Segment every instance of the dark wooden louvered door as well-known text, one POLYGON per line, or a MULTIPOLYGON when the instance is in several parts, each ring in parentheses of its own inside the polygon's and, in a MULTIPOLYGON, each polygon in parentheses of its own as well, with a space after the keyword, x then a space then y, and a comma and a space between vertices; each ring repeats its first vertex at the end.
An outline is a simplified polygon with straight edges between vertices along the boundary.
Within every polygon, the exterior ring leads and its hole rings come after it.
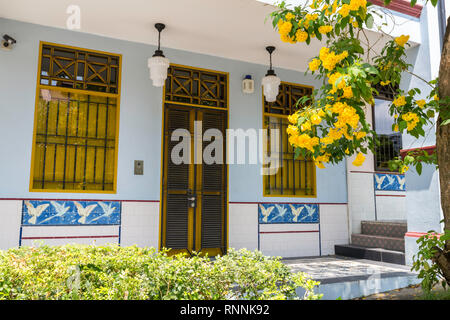
MULTIPOLYGON (((226 150, 225 142, 227 123, 227 111, 199 108, 183 107, 165 104, 165 112, 163 182, 163 200, 162 247, 171 248, 173 252, 190 252, 195 251, 210 255, 223 254, 226 250, 227 181, 226 150), (186 129, 186 138, 190 140, 190 150, 186 158, 190 159, 190 163, 175 164, 171 156, 175 146, 179 145, 181 140, 171 141, 172 133, 177 129, 186 129), (215 159, 221 161, 209 164, 204 158, 201 162, 203 152, 214 141, 216 146, 220 145, 222 148, 212 148, 206 150, 215 159), (220 138, 215 135, 210 141, 203 141, 203 135, 210 129, 214 129, 222 134, 220 138), (196 141, 200 147, 195 147, 196 141), (197 126, 196 132, 194 122, 197 126)), ((185 156, 182 152, 180 153, 176 150, 179 155, 185 156)))

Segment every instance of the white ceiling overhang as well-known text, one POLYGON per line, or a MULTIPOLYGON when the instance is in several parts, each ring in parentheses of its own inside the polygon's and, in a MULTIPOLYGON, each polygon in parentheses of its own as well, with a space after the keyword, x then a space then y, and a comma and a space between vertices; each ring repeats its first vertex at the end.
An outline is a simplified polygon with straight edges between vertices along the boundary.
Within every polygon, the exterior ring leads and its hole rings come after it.
MULTIPOLYGON (((0 17, 58 28, 66 28, 66 21, 69 16, 66 11, 70 5, 78 5, 81 10, 81 27, 79 31, 72 31, 94 34, 113 38, 156 45, 157 41, 157 32, 153 26, 157 22, 165 23, 167 28, 163 31, 161 46, 172 48, 260 64, 268 64, 268 55, 264 48, 268 45, 275 45, 277 49, 274 55, 274 66, 294 70, 305 71, 309 60, 317 54, 322 45, 317 39, 309 47, 305 43, 291 44, 281 42, 278 34, 272 27, 270 19, 265 20, 275 8, 270 1, 240 0, 90 0, 0 0, 0 17)), ((374 40, 378 37, 380 33, 369 31, 369 37, 374 40)), ((401 28, 411 30, 411 26, 403 24, 401 28)), ((2 32, 13 34, 14 30, 2 30, 2 32)), ((412 39, 419 44, 421 39, 412 39)))

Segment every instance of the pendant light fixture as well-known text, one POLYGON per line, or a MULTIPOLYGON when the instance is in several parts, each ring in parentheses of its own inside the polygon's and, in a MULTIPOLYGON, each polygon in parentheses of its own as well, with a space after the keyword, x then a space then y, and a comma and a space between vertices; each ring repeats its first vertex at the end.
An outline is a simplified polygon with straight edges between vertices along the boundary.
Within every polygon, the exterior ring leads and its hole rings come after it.
POLYGON ((276 75, 273 69, 272 68, 272 54, 276 47, 272 46, 267 46, 266 49, 269 53, 270 57, 270 68, 267 72, 265 76, 262 80, 262 83, 264 95, 267 102, 272 102, 276 101, 276 98, 279 92, 279 87, 281 80, 276 75))
POLYGON ((161 32, 165 27, 165 25, 161 23, 155 23, 155 27, 158 31, 158 48, 152 57, 148 59, 148 66, 150 70, 150 78, 153 82, 153 86, 158 87, 163 86, 165 81, 167 77, 167 72, 169 65, 169 60, 163 55, 163 51, 160 48, 160 38, 161 32))

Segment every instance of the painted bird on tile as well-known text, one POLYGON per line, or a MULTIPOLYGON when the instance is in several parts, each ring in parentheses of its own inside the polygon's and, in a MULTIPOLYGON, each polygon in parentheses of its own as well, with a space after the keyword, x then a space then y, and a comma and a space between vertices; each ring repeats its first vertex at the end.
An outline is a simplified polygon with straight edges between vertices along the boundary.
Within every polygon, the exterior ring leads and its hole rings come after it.
POLYGON ((305 205, 305 206, 307 210, 308 214, 300 219, 300 221, 304 220, 310 217, 312 218, 316 211, 316 208, 315 207, 311 205, 312 206, 305 205))
POLYGON ((304 206, 300 206, 297 208, 296 208, 291 204, 289 204, 289 205, 291 209, 291 211, 294 217, 293 217, 292 221, 297 222, 297 220, 299 216, 304 209, 305 208, 304 206))
POLYGON ((30 201, 24 201, 25 204, 28 210, 28 214, 32 217, 28 220, 28 223, 32 224, 36 224, 37 219, 42 213, 42 212, 46 210, 49 205, 48 203, 40 205, 35 208, 31 203, 30 201))
POLYGON ((99 204, 101 207, 104 213, 103 215, 97 217, 90 221, 90 223, 91 223, 100 219, 104 217, 109 217, 114 212, 116 208, 112 206, 112 203, 109 203, 109 205, 107 205, 103 202, 99 202, 99 204))
POLYGON ((97 205, 97 204, 90 205, 86 207, 83 207, 79 202, 75 201, 74 202, 74 203, 77 209, 78 215, 82 216, 81 217, 78 221, 79 223, 84 224, 86 223, 86 218, 90 215, 92 211, 97 205))
POLYGON ((281 205, 275 204, 276 209, 277 207, 278 215, 275 216, 270 220, 273 221, 278 218, 278 217, 283 218, 283 217, 286 213, 287 212, 287 208, 284 207, 284 205, 281 205))
POLYGON ((383 176, 375 175, 375 179, 377 183, 377 185, 376 189, 379 189, 377 190, 381 189, 381 187, 384 181, 386 176, 384 174, 383 176))
POLYGON ((261 204, 258 206, 260 206, 261 212, 263 216, 263 222, 267 222, 267 220, 274 208, 274 206, 269 207, 267 208, 263 208, 265 207, 261 204))
POLYGON ((395 176, 391 175, 386 175, 386 176, 388 180, 388 184, 384 187, 386 188, 394 183, 396 180, 395 176))
POLYGON ((39 223, 42 224, 54 218, 63 216, 69 209, 71 207, 67 206, 66 208, 65 203, 64 201, 63 204, 59 204, 58 202, 54 201, 50 201, 50 202, 55 209, 57 213, 54 215, 47 218, 41 222, 39 223))
POLYGON ((399 188, 400 190, 404 190, 405 180, 406 182, 406 178, 404 175, 403 179, 400 175, 397 175, 397 179, 399 184, 399 188))

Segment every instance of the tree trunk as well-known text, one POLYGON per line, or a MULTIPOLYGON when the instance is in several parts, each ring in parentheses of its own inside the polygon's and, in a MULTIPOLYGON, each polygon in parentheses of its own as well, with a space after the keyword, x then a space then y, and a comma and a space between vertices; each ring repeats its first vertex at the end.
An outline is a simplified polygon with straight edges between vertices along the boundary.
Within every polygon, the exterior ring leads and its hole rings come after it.
MULTIPOLYGON (((439 115, 436 130, 436 144, 437 160, 439 168, 441 202, 444 218, 444 230, 450 230, 450 124, 441 126, 442 119, 439 115)), ((450 96, 450 17, 447 22, 446 32, 444 37, 443 48, 440 65, 438 86, 439 96, 442 100, 450 96)), ((450 241, 446 241, 445 250, 437 253, 434 260, 443 272, 448 283, 450 283, 450 241)), ((450 108, 449 104, 441 105, 441 108, 450 108)))

